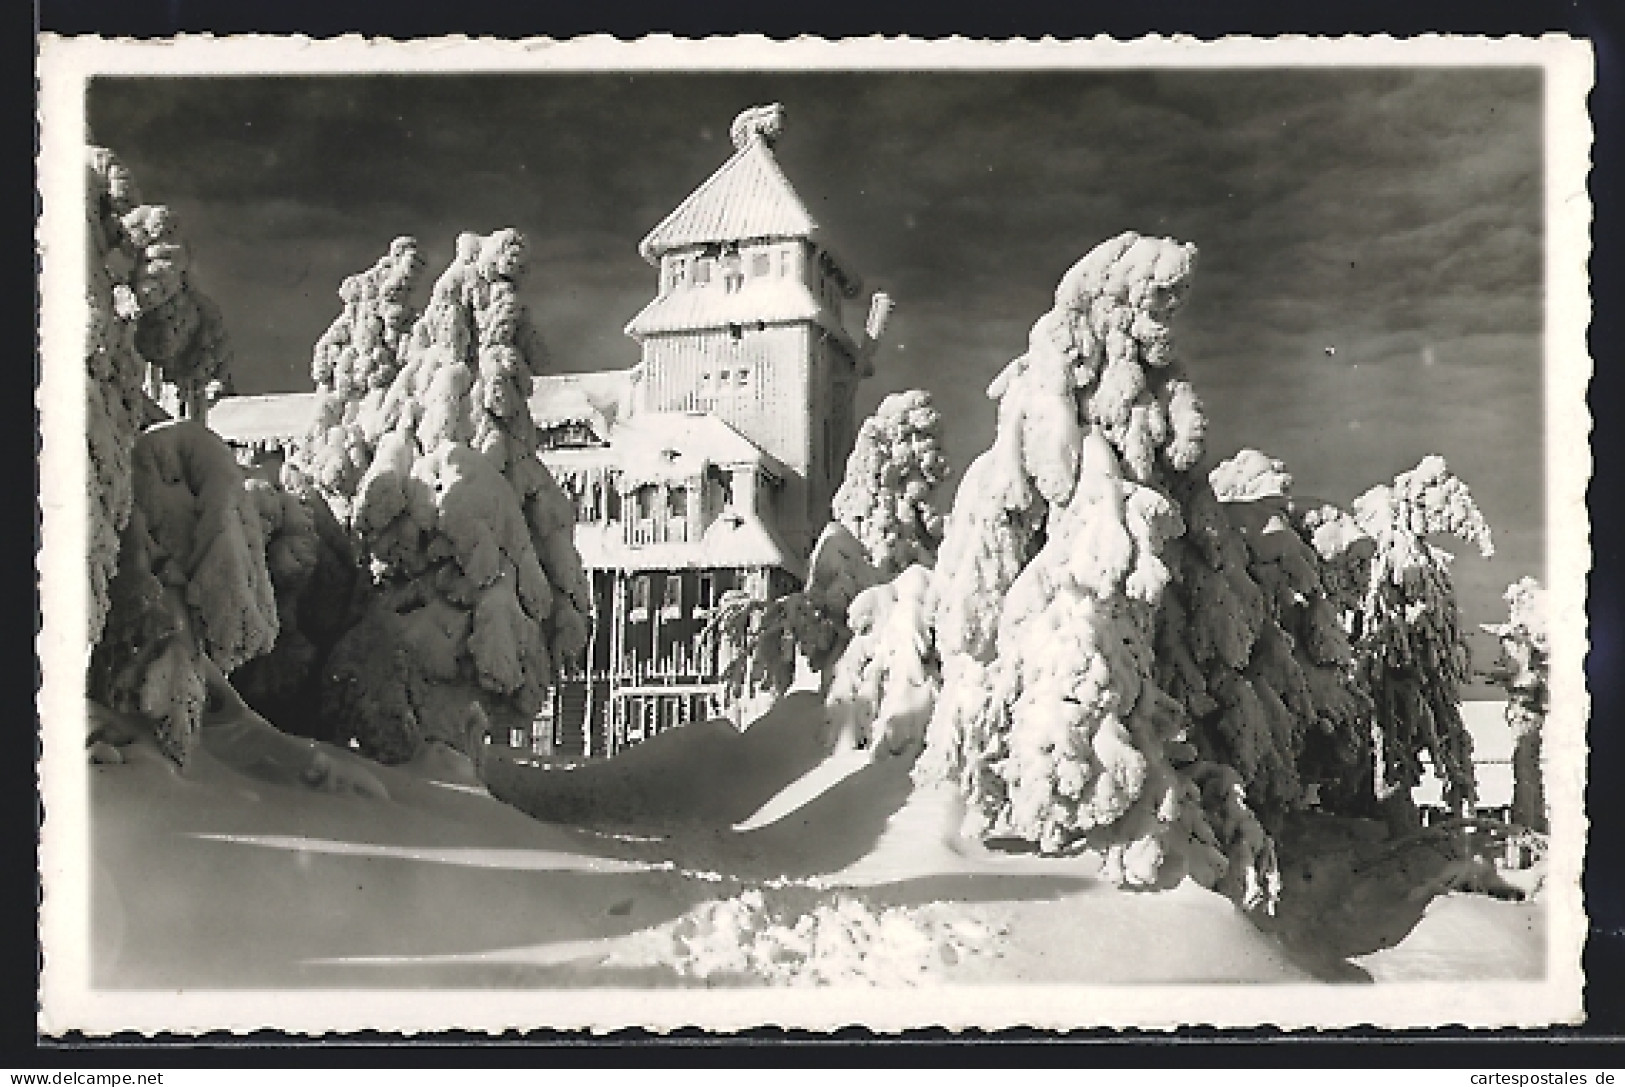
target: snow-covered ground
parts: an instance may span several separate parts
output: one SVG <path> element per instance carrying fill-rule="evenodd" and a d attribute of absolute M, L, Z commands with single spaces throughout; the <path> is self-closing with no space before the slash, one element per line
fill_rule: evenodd
<path fill-rule="evenodd" d="M 1285 848 L 1289 900 L 1267 933 L 1227 900 L 1187 882 L 1171 892 L 1123 892 L 1098 881 L 1087 861 L 991 851 L 955 835 L 962 813 L 951 794 L 911 786 L 908 762 L 836 749 L 816 695 L 795 693 L 743 734 L 718 721 L 667 732 L 613 760 L 570 768 L 492 763 L 489 792 L 463 758 L 439 747 L 407 767 L 368 767 L 390 794 L 387 800 L 272 783 L 224 764 L 206 743 L 184 775 L 148 744 L 125 747 L 125 763 L 91 766 L 92 984 L 102 989 L 515 987 L 958 982 L 1281 982 L 1370 977 L 1380 981 L 1539 977 L 1544 959 L 1542 906 L 1459 894 L 1432 897 L 1449 864 L 1427 850 L 1390 850 L 1359 880 L 1347 849 L 1301 867 Z"/>

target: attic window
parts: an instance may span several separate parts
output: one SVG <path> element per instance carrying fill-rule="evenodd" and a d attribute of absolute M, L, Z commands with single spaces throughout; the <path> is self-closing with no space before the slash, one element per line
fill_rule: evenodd
<path fill-rule="evenodd" d="M 702 286 L 710 283 L 712 264 L 711 260 L 702 258 L 693 267 L 692 282 L 697 286 Z"/>
<path fill-rule="evenodd" d="M 753 255 L 751 263 L 751 273 L 753 277 L 765 277 L 771 274 L 771 257 L 769 253 L 761 252 Z"/>

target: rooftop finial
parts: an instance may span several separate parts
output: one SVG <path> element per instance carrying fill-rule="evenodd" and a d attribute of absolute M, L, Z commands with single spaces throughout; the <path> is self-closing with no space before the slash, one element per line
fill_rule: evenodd
<path fill-rule="evenodd" d="M 783 129 L 784 109 L 779 102 L 747 109 L 740 113 L 733 122 L 730 129 L 730 136 L 737 149 L 742 150 L 759 140 L 771 147 Z"/>

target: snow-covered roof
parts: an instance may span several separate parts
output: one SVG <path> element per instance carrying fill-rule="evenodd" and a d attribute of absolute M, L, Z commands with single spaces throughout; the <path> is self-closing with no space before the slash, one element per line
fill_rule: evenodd
<path fill-rule="evenodd" d="M 590 426 L 602 439 L 625 411 L 630 399 L 633 370 L 619 370 L 546 375 L 536 377 L 528 403 L 536 425 L 544 429 L 569 423 L 581 423 Z"/>
<path fill-rule="evenodd" d="M 550 466 L 564 471 L 614 467 L 632 484 L 683 480 L 700 476 L 709 465 L 724 468 L 753 464 L 780 481 L 788 477 L 788 468 L 716 415 L 697 412 L 638 413 L 618 421 L 606 434 L 610 444 L 600 447 L 563 448 L 543 451 L 542 459 Z"/>
<path fill-rule="evenodd" d="M 717 517 L 698 541 L 649 543 L 633 546 L 626 543 L 622 523 L 577 524 L 574 541 L 586 569 L 655 570 L 774 567 L 786 570 L 799 579 L 805 577 L 805 565 L 795 550 L 785 545 L 773 528 L 753 514 L 729 511 Z"/>
<path fill-rule="evenodd" d="M 1478 796 L 1478 807 L 1500 807 L 1511 803 L 1513 787 L 1512 759 L 1514 743 L 1510 726 L 1505 717 L 1506 704 L 1504 700 L 1464 700 L 1460 706 L 1463 722 L 1472 739 L 1472 761 Z M 1443 785 L 1430 766 L 1426 765 L 1421 781 L 1412 791 L 1412 800 L 1419 805 L 1443 805 Z"/>
<path fill-rule="evenodd" d="M 638 250 L 651 263 L 657 263 L 662 253 L 682 247 L 719 242 L 788 237 L 812 237 L 818 226 L 780 168 L 766 139 L 750 139 L 642 240 Z"/>
<path fill-rule="evenodd" d="M 842 325 L 838 315 L 811 292 L 803 282 L 780 279 L 751 279 L 734 292 L 726 291 L 718 286 L 675 289 L 659 295 L 627 324 L 625 333 L 640 340 L 649 335 L 679 331 L 726 328 L 731 325 L 772 324 L 811 320 L 852 347 L 851 338 Z"/>
<path fill-rule="evenodd" d="M 316 418 L 318 395 L 314 392 L 224 397 L 209 408 L 207 426 L 230 444 L 261 449 L 279 447 L 306 434 Z"/>

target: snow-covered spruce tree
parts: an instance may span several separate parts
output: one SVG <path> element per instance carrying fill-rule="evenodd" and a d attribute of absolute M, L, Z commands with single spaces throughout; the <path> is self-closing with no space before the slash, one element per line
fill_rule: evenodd
<path fill-rule="evenodd" d="M 310 431 L 291 456 L 284 483 L 296 487 L 306 481 L 318 488 L 339 518 L 348 520 L 351 504 L 379 437 L 383 421 L 382 403 L 402 364 L 405 343 L 417 317 L 411 297 L 423 267 L 415 238 L 397 237 L 386 252 L 370 269 L 346 278 L 338 291 L 343 310 L 314 346 L 311 371 L 316 386 L 317 412 Z M 471 260 L 479 242 L 478 235 L 465 235 L 459 246 L 459 260 Z"/>
<path fill-rule="evenodd" d="M 140 256 L 132 283 L 137 310 L 135 346 L 152 367 L 147 377 L 148 392 L 172 417 L 204 420 L 210 404 L 232 390 L 231 351 L 220 309 L 191 281 L 191 254 L 174 211 L 163 205 L 141 205 L 127 212 L 123 218 L 124 229 Z"/>
<path fill-rule="evenodd" d="M 825 676 L 825 711 L 843 745 L 872 749 L 877 756 L 903 754 L 920 742 L 942 686 L 931 624 L 934 602 L 930 569 L 916 563 L 889 581 L 861 590 L 852 600 L 845 614 L 852 637 Z"/>
<path fill-rule="evenodd" d="M 1354 657 L 1336 602 L 1323 583 L 1320 556 L 1300 532 L 1291 478 L 1283 463 L 1255 450 L 1245 450 L 1214 468 L 1208 478 L 1223 515 L 1245 548 L 1245 555 L 1235 549 L 1231 534 L 1208 522 L 1214 510 L 1199 492 L 1188 505 L 1184 577 L 1165 602 L 1159 632 L 1159 681 L 1166 690 L 1180 693 L 1196 726 L 1190 732 L 1205 760 L 1236 767 L 1247 787 L 1249 802 L 1267 822 L 1298 804 L 1305 786 L 1334 791 L 1359 774 L 1371 707 L 1361 687 L 1350 683 Z M 1250 652 L 1236 648 L 1236 632 L 1252 637 Z M 1239 601 L 1234 611 L 1215 600 L 1227 591 Z M 1204 613 L 1204 626 L 1185 627 L 1193 611 Z M 1262 594 L 1265 616 L 1259 617 L 1253 586 Z M 1245 562 L 1246 578 L 1237 577 L 1237 561 Z M 1225 573 L 1220 585 L 1209 571 Z"/>
<path fill-rule="evenodd" d="M 1053 308 L 1034 324 L 1027 350 L 988 389 L 1000 406 L 995 445 L 966 469 L 935 571 L 936 639 L 944 679 L 917 776 L 956 782 L 969 800 L 966 831 L 990 838 L 1022 837 L 1046 852 L 1090 850 L 1100 853 L 1108 879 L 1131 886 L 1166 886 L 1188 874 L 1253 906 L 1272 899 L 1277 882 L 1272 844 L 1248 806 L 1243 775 L 1228 765 L 1203 761 L 1185 735 L 1192 718 L 1182 698 L 1159 686 L 1159 655 L 1171 579 L 1196 565 L 1171 546 L 1188 528 L 1182 507 L 1192 507 L 1205 591 L 1193 599 L 1180 640 L 1203 637 L 1219 619 L 1209 609 L 1250 607 L 1249 628 L 1269 619 L 1262 593 L 1246 574 L 1247 553 L 1202 475 L 1191 473 L 1201 454 L 1206 418 L 1176 362 L 1169 320 L 1180 306 L 1194 268 L 1194 246 L 1128 233 L 1097 246 L 1062 278 Z M 1257 634 L 1232 629 L 1225 644 L 1237 673 L 1249 662 Z M 1291 743 L 1260 713 L 1244 725 L 1283 746 Z M 1251 603 L 1214 589 L 1234 578 L 1252 586 Z M 1198 642 L 1189 683 L 1206 682 L 1199 651 L 1218 649 Z"/>
<path fill-rule="evenodd" d="M 108 149 L 90 147 L 87 160 L 88 318 L 85 352 L 89 469 L 88 570 L 91 584 L 88 640 L 94 646 L 100 638 L 108 608 L 108 586 L 117 568 L 120 537 L 128 521 L 132 502 L 131 455 L 139 431 L 157 412 L 143 391 L 146 363 L 135 348 L 136 299 L 131 284 L 143 255 L 132 242 L 121 220 L 141 200 L 129 171 Z"/>
<path fill-rule="evenodd" d="M 1542 833 L 1548 829 L 1541 760 L 1543 727 L 1549 704 L 1549 641 L 1547 619 L 1547 594 L 1536 579 L 1527 576 L 1509 586 L 1504 595 L 1510 613 L 1506 623 L 1482 625 L 1484 630 L 1499 639 L 1502 657 L 1494 671 L 1508 695 L 1506 717 L 1514 739 L 1513 758 L 1514 787 L 1512 820 Z"/>
<path fill-rule="evenodd" d="M 1445 786 L 1447 804 L 1462 810 L 1475 796 L 1470 737 L 1460 715 L 1460 686 L 1468 673 L 1469 657 L 1450 571 L 1451 553 L 1426 541 L 1428 535 L 1450 535 L 1476 546 L 1483 557 L 1494 555 L 1491 533 L 1465 484 L 1451 473 L 1443 457 L 1429 456 L 1387 485 L 1376 486 L 1356 499 L 1351 514 L 1326 506 L 1304 511 L 1301 523 L 1322 557 L 1333 599 L 1344 601 L 1344 621 L 1354 643 L 1355 681 L 1374 703 L 1367 777 L 1354 795 L 1340 798 L 1341 806 L 1358 814 L 1382 813 L 1401 826 L 1416 822 L 1409 791 L 1419 782 L 1425 752 Z"/>
<path fill-rule="evenodd" d="M 91 699 L 152 722 L 160 748 L 182 765 L 196 747 L 210 690 L 246 660 L 270 650 L 277 634 L 277 613 L 258 512 L 228 446 L 196 420 L 164 423 L 146 430 L 135 442 L 132 458 L 133 503 L 119 551 L 117 573 L 109 587 L 110 606 L 102 636 L 92 653 L 88 688 Z"/>
<path fill-rule="evenodd" d="M 915 563 L 932 566 L 942 537 L 943 515 L 937 504 L 937 490 L 948 475 L 948 463 L 941 444 L 941 420 L 928 392 L 913 390 L 888 395 L 861 425 L 841 484 L 832 501 L 832 514 L 864 547 L 868 560 L 882 579 L 890 579 Z"/>
<path fill-rule="evenodd" d="M 533 375 L 544 361 L 542 345 L 516 292 L 525 271 L 524 238 L 510 228 L 471 244 L 464 240 L 401 349 L 400 367 L 384 396 L 357 416 L 359 424 L 379 436 L 354 492 L 348 519 L 370 568 L 374 597 L 361 621 L 337 643 L 323 671 L 323 713 L 338 737 L 356 739 L 364 752 L 387 763 L 410 758 L 425 739 L 437 738 L 476 756 L 486 729 L 532 720 L 559 665 L 585 647 L 590 590 L 573 542 L 573 509 L 537 456 L 538 436 L 527 405 Z"/>

